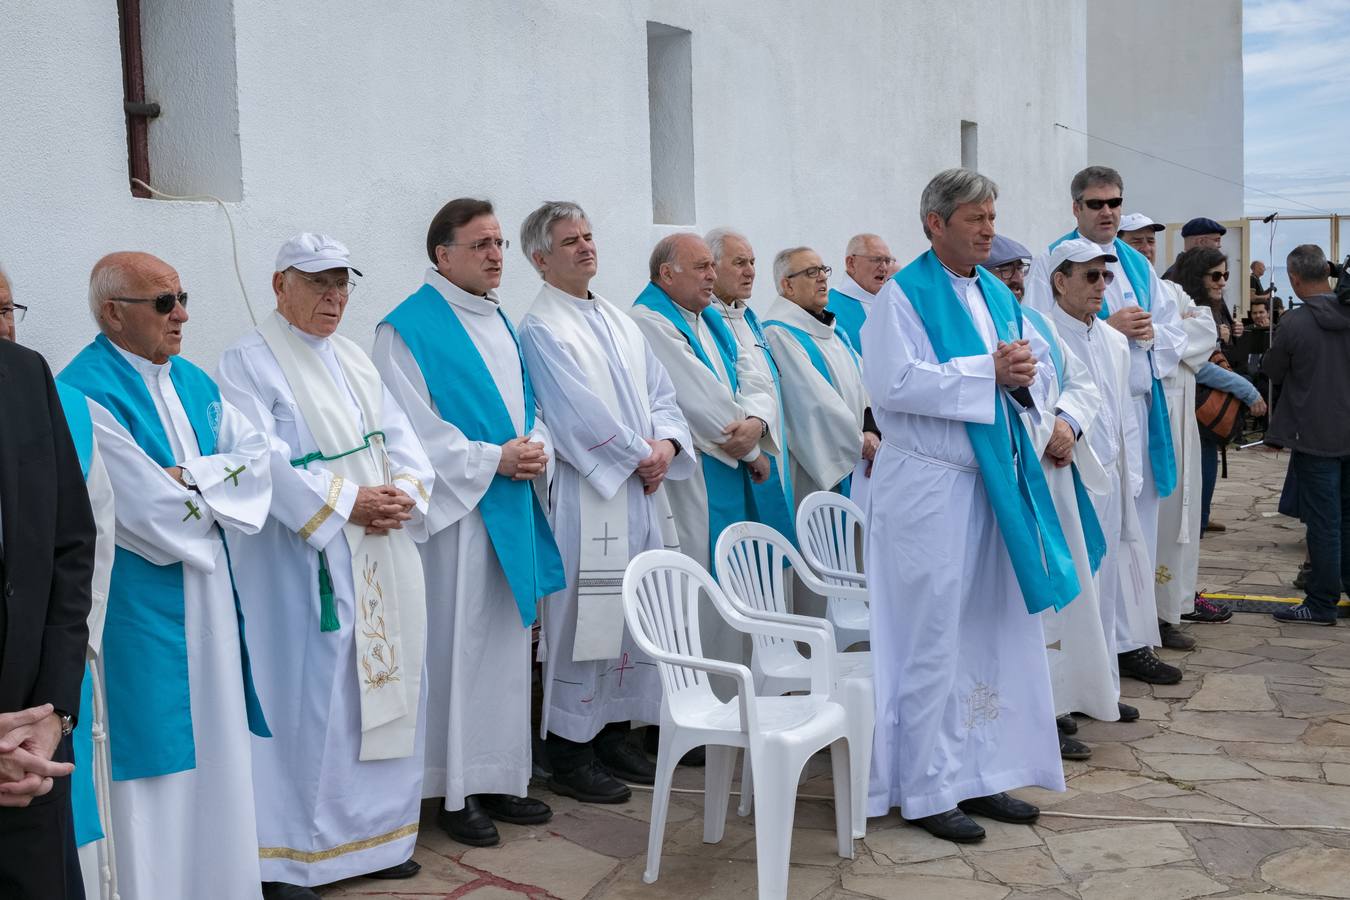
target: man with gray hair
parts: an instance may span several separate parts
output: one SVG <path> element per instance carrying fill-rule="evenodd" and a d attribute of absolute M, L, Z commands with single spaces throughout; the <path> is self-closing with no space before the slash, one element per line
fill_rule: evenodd
<path fill-rule="evenodd" d="M 1310 565 L 1303 604 L 1273 613 L 1278 621 L 1335 626 L 1340 592 L 1350 592 L 1350 297 L 1344 289 L 1345 272 L 1340 273 L 1336 293 L 1331 289 L 1329 263 L 1318 245 L 1304 244 L 1290 252 L 1285 263 L 1291 288 L 1303 303 L 1283 316 L 1271 347 L 1262 360 L 1262 371 L 1282 388 L 1279 402 L 1275 405 L 1265 443 L 1293 451 L 1290 466 L 1295 476 L 1301 517 L 1306 526 Z"/>
<path fill-rule="evenodd" d="M 948 169 L 933 178 L 923 192 L 919 215 L 932 246 L 884 286 L 862 331 L 864 380 L 885 440 L 875 459 L 867 541 L 877 716 L 867 814 L 883 815 L 898 805 L 903 816 L 936 836 L 959 842 L 980 841 L 986 833 L 969 815 L 1027 824 L 1036 821 L 1039 809 L 1004 793 L 1027 784 L 1063 791 L 1063 772 L 1053 728 L 1054 706 L 1039 612 L 1071 603 L 1080 586 L 1027 425 L 1053 413 L 1038 408 L 1034 396 L 1046 396 L 1048 345 L 1035 329 L 1025 324 L 1016 300 L 1002 282 L 978 265 L 988 256 L 994 235 L 996 184 L 971 169 Z"/>
<path fill-rule="evenodd" d="M 627 736 L 631 721 L 659 722 L 662 691 L 657 666 L 636 646 L 626 629 L 620 599 L 623 572 L 631 558 L 644 550 L 680 547 L 663 483 L 692 476 L 695 466 L 692 441 L 669 376 L 634 322 L 618 308 L 589 290 L 598 266 L 590 220 L 575 202 L 547 202 L 528 216 L 521 228 L 521 248 L 544 282 L 520 328 L 521 347 L 541 412 L 550 425 L 556 457 L 549 513 L 566 573 L 566 586 L 542 603 L 540 655 L 544 664 L 542 728 L 552 774 L 548 784 L 553 791 L 585 802 L 623 803 L 631 790 L 615 777 L 649 783 L 654 779 L 654 765 Z"/>
<path fill-rule="evenodd" d="M 876 294 L 892 273 L 892 266 L 896 261 L 885 241 L 876 234 L 862 233 L 853 236 L 846 245 L 844 277 L 836 287 L 830 289 L 827 308 L 836 318 L 840 327 L 856 350 L 860 345 L 860 330 Z"/>

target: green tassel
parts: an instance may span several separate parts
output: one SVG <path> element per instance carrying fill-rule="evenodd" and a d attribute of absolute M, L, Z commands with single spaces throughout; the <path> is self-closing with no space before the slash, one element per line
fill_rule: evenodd
<path fill-rule="evenodd" d="M 319 567 L 318 576 L 321 607 L 321 615 L 320 628 L 321 632 L 330 632 L 339 630 L 340 626 L 335 607 L 334 594 L 331 578 L 327 565 L 326 553 L 321 552 L 319 556 Z"/>

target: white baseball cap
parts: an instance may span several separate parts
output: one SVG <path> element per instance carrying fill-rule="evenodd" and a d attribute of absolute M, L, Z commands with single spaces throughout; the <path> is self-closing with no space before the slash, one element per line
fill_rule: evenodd
<path fill-rule="evenodd" d="M 1048 271 L 1053 272 L 1066 261 L 1081 263 L 1102 259 L 1108 262 L 1116 262 L 1118 258 L 1113 254 L 1104 252 L 1097 244 L 1081 238 L 1062 241 L 1050 253 Z"/>
<path fill-rule="evenodd" d="M 346 268 L 358 276 L 363 274 L 353 267 L 349 259 L 349 249 L 334 238 L 321 234 L 305 232 L 296 235 L 284 243 L 277 255 L 275 271 L 281 272 L 292 267 L 309 274 L 337 268 Z"/>
<path fill-rule="evenodd" d="M 1122 216 L 1119 227 L 1118 232 L 1127 232 L 1145 229 L 1156 231 L 1164 230 L 1165 226 L 1155 222 L 1150 218 L 1142 214 L 1132 213 Z"/>

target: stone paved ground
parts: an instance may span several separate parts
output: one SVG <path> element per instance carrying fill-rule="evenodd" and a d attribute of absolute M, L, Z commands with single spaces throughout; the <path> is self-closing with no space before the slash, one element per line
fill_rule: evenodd
<path fill-rule="evenodd" d="M 1201 645 L 1189 654 L 1163 652 L 1187 671 L 1183 683 L 1167 688 L 1127 682 L 1128 700 L 1141 708 L 1142 720 L 1132 724 L 1083 722 L 1080 735 L 1096 747 L 1091 763 L 1067 763 L 1068 792 L 1021 791 L 1048 813 L 1032 828 L 984 822 L 990 836 L 983 844 L 961 847 L 937 840 L 891 816 L 872 820 L 852 862 L 835 857 L 831 807 L 817 800 L 798 803 L 790 886 L 791 898 L 938 898 L 942 900 L 1000 900 L 1013 897 L 1097 900 L 1179 900 L 1183 898 L 1350 897 L 1350 832 L 1256 830 L 1201 824 L 1117 822 L 1052 816 L 1053 811 L 1117 816 L 1203 818 L 1284 825 L 1318 823 L 1350 825 L 1350 627 L 1279 626 L 1267 616 L 1245 614 L 1224 625 L 1191 627 Z M 650 796 L 639 792 L 623 807 L 586 806 L 537 790 L 556 810 L 552 823 L 536 828 L 504 826 L 501 847 L 471 850 L 447 840 L 426 816 L 416 856 L 424 867 L 419 878 L 401 883 L 356 880 L 325 888 L 324 897 L 470 898 L 477 900 L 617 898 L 748 898 L 755 895 L 753 823 L 732 817 L 721 845 L 701 843 L 701 797 L 681 794 L 673 800 L 660 879 L 653 885 L 642 884 Z M 1286 458 L 1249 450 L 1231 457 L 1229 481 L 1221 482 L 1214 515 L 1230 527 L 1225 535 L 1204 540 L 1204 586 L 1284 595 L 1302 554 L 1298 531 L 1273 515 Z M 828 777 L 821 773 L 802 786 L 804 794 L 829 795 Z M 700 774 L 687 768 L 679 773 L 683 787 L 698 787 Z M 829 770 L 818 757 L 811 771 Z"/>

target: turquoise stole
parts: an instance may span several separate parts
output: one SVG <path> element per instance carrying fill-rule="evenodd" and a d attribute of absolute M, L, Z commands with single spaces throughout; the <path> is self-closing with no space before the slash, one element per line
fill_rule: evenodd
<path fill-rule="evenodd" d="M 828 293 L 827 310 L 836 316 L 836 327 L 846 334 L 853 348 L 857 349 L 861 348 L 860 331 L 866 319 L 866 311 L 860 301 L 835 289 L 831 288 Z"/>
<path fill-rule="evenodd" d="M 1077 508 L 1082 526 L 1091 570 L 1095 574 L 1098 570 L 1107 550 L 1106 542 L 1093 504 L 1081 480 L 1077 464 L 1073 463 L 1070 467 L 1073 481 Z M 1030 321 L 1049 346 L 1060 390 L 1063 390 L 1066 367 L 1063 351 L 1047 320 L 1034 309 L 1023 307 L 1022 311 L 1025 318 Z"/>
<path fill-rule="evenodd" d="M 824 356 L 812 336 L 803 329 L 780 320 L 768 320 L 765 325 L 784 329 L 800 344 L 813 367 L 831 387 L 836 387 Z M 836 333 L 861 372 L 859 355 L 846 332 L 841 332 L 836 328 Z M 851 496 L 851 475 L 849 475 L 831 489 L 845 496 Z"/>
<path fill-rule="evenodd" d="M 480 353 L 450 305 L 435 287 L 426 283 L 385 317 L 407 346 L 421 371 L 439 415 L 473 440 L 500 445 L 518 437 L 512 418 Z M 527 628 L 536 622 L 538 599 L 566 588 L 566 579 L 560 554 L 531 481 L 516 481 L 496 473 L 477 507 L 513 596 L 523 625 Z M 505 314 L 498 311 L 513 340 L 521 367 L 526 434 L 535 426 L 535 402 L 531 380 L 522 360 L 515 332 Z"/>
<path fill-rule="evenodd" d="M 751 485 L 758 521 L 771 527 L 796 544 L 796 532 L 793 514 L 795 507 L 787 432 L 782 428 L 783 445 L 777 458 L 769 454 L 770 473 L 764 482 Z M 778 408 L 779 422 L 783 421 L 782 387 L 779 370 L 769 348 L 757 315 L 746 305 L 744 319 L 766 361 L 774 383 Z M 711 331 L 719 326 L 728 330 L 722 312 L 713 303 L 701 314 Z M 730 367 L 734 367 L 734 358 Z"/>
<path fill-rule="evenodd" d="M 184 611 L 183 564 L 159 566 L 128 550 L 118 546 L 112 573 L 103 641 L 109 736 L 114 780 L 123 781 L 195 769 Z M 108 410 L 131 434 L 143 451 L 163 468 L 176 464 L 154 403 L 141 377 L 102 334 L 64 369 L 59 378 Z M 201 455 L 215 454 L 220 411 L 220 392 L 207 374 L 179 356 L 171 360 L 170 378 L 189 418 Z M 230 574 L 238 624 L 243 686 L 250 731 L 261 737 L 271 737 L 254 688 L 245 637 L 245 622 Z M 224 532 L 218 526 L 228 571 L 230 560 Z"/>
<path fill-rule="evenodd" d="M 743 463 L 730 467 L 706 453 L 699 453 L 708 506 L 709 559 L 713 559 L 717 539 L 727 526 L 742 521 L 756 521 L 758 517 L 748 467 Z M 684 317 L 683 312 L 666 293 L 650 281 L 633 303 L 655 311 L 672 324 L 684 337 L 699 360 L 716 376 L 716 369 Z M 706 311 L 701 317 L 707 325 L 727 375 L 730 390 L 733 395 L 739 390 L 736 371 L 737 344 L 734 336 L 721 318 L 707 316 Z"/>
<path fill-rule="evenodd" d="M 81 713 L 72 735 L 73 761 L 77 767 L 71 777 L 70 791 L 77 847 L 104 838 L 99 819 L 93 771 L 92 711 L 93 707 L 92 680 L 88 661 L 81 687 L 80 704 Z M 86 399 L 83 394 L 58 380 L 56 388 L 84 478 L 88 478 L 93 448 L 92 422 Z"/>
<path fill-rule="evenodd" d="M 1037 454 L 1010 399 L 997 387 L 996 418 L 994 424 L 965 423 L 989 502 L 1008 551 L 1028 613 L 1038 613 L 1048 608 L 1063 609 L 1080 591 L 1071 556 Z M 983 356 L 989 352 L 962 300 L 956 295 L 947 272 L 930 249 L 894 276 L 920 318 L 940 364 L 962 356 Z M 987 270 L 977 266 L 978 282 L 1000 340 L 1013 341 L 1021 335 L 1021 308 L 1008 288 Z"/>
<path fill-rule="evenodd" d="M 1151 399 L 1147 421 L 1150 465 L 1159 497 L 1169 496 L 1176 487 L 1176 457 L 1172 439 L 1169 413 L 1161 380 L 1155 377 L 1151 381 Z M 1115 252 L 1125 273 L 1133 288 L 1140 307 L 1146 311 L 1151 311 L 1151 266 L 1143 255 L 1117 237 L 1113 242 Z M 1050 249 L 1066 240 L 1079 237 L 1079 232 L 1075 229 L 1053 242 Z M 1104 300 L 1097 317 L 1102 320 L 1109 319 L 1110 311 Z M 1153 355 L 1150 349 L 1148 355 L 1151 369 Z"/>

